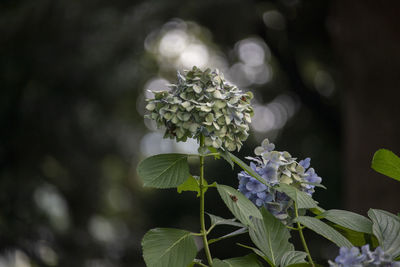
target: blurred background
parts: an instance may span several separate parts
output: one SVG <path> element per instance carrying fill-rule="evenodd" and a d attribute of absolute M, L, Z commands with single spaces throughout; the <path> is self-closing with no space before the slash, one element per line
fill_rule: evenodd
<path fill-rule="evenodd" d="M 71 266 L 98 267 L 143 266 L 140 241 L 146 231 L 156 226 L 183 228 L 198 232 L 198 202 L 191 192 L 179 194 L 174 190 L 153 190 L 143 188 L 136 174 L 137 163 L 149 155 L 174 151 L 183 152 L 196 150 L 196 142 L 184 144 L 162 139 L 163 132 L 155 128 L 153 122 L 143 119 L 145 98 L 152 96 L 146 90 L 161 90 L 176 79 L 176 70 L 187 69 L 193 66 L 219 68 L 228 80 L 243 89 L 253 91 L 255 112 L 250 137 L 238 155 L 242 157 L 252 154 L 254 147 L 266 137 L 275 142 L 278 150 L 286 150 L 299 159 L 309 156 L 312 164 L 329 190 L 319 189 L 314 196 L 324 208 L 344 208 L 365 214 L 369 207 L 386 209 L 392 212 L 400 212 L 400 184 L 370 170 L 370 163 L 374 152 L 383 146 L 400 155 L 400 2 L 393 1 L 356 0 L 352 1 L 286 0 L 257 1 L 231 0 L 177 1 L 146 0 L 141 1 L 61 0 L 12 1 L 2 0 L 0 7 L 0 267 Z M 233 170 L 225 162 L 208 160 L 206 176 L 232 186 L 237 187 L 237 169 Z M 211 248 L 215 257 L 224 258 L 247 254 L 246 250 L 235 246 L 235 242 L 250 243 L 244 236 Z M 311 251 L 322 264 L 337 253 L 322 240 L 310 236 Z M 207 195 L 206 211 L 226 217 L 231 216 L 214 191 Z M 192 162 L 194 173 L 198 166 Z"/>

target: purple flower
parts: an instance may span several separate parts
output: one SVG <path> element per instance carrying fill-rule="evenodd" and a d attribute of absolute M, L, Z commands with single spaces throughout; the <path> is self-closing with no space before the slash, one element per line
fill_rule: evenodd
<path fill-rule="evenodd" d="M 340 250 L 339 254 L 340 255 L 335 258 L 335 262 L 339 264 L 343 267 L 354 267 L 363 266 L 362 263 L 365 258 L 365 255 L 360 255 L 360 250 L 356 247 L 349 248 L 345 247 L 341 247 Z"/>
<path fill-rule="evenodd" d="M 300 164 L 305 170 L 305 174 L 304 178 L 307 182 L 311 183 L 315 183 L 319 184 L 322 182 L 322 178 L 320 177 L 316 174 L 314 169 L 312 168 L 309 168 L 310 164 L 311 159 L 309 158 L 307 158 L 299 162 L 299 166 Z M 314 192 L 315 185 L 310 184 L 306 184 L 304 185 L 305 189 L 304 191 L 311 196 Z M 310 169 L 306 170 L 308 168 Z"/>
<path fill-rule="evenodd" d="M 305 170 L 310 167 L 310 163 L 311 159 L 309 157 L 305 158 L 306 159 L 300 161 L 299 164 L 300 165 L 301 165 Z"/>
<path fill-rule="evenodd" d="M 267 182 L 269 187 L 249 175 L 247 172 L 243 171 L 238 174 L 239 184 L 238 189 L 250 200 L 258 207 L 264 207 L 274 215 L 285 223 L 291 223 L 291 218 L 290 214 L 293 214 L 293 201 L 284 193 L 277 191 L 273 188 L 281 183 L 292 185 L 311 196 L 314 191 L 315 185 L 308 183 L 321 183 L 322 179 L 316 174 L 314 169 L 310 168 L 310 158 L 306 158 L 298 163 L 288 152 L 274 151 L 275 146 L 266 139 L 255 150 L 256 157 L 245 157 L 250 161 L 250 167 Z"/>
<path fill-rule="evenodd" d="M 330 267 L 380 267 L 400 267 L 400 262 L 393 261 L 390 255 L 384 253 L 381 247 L 376 247 L 375 251 L 371 252 L 368 244 L 361 247 L 361 251 L 356 247 L 349 248 L 345 247 L 340 248 L 339 255 L 335 258 L 335 262 L 329 261 Z"/>

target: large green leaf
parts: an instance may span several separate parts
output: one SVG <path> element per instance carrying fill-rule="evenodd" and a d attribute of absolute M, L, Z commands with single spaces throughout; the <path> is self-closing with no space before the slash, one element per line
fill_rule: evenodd
<path fill-rule="evenodd" d="M 375 209 L 371 209 L 368 211 L 368 215 L 371 219 L 373 223 L 373 232 L 375 236 L 376 236 L 378 240 L 380 245 L 385 252 L 395 257 L 400 256 L 400 218 L 386 211 L 382 210 Z"/>
<path fill-rule="evenodd" d="M 193 261 L 197 253 L 197 249 L 193 237 L 190 232 L 178 229 L 157 228 L 151 230 L 146 233 L 142 241 L 143 255 L 147 267 L 168 267 L 172 266 L 177 267 L 185 267 Z"/>
<path fill-rule="evenodd" d="M 187 161 L 187 154 L 161 154 L 147 158 L 139 163 L 138 168 L 138 173 L 142 180 L 143 180 L 144 186 L 150 187 L 161 188 L 169 188 L 176 187 L 184 182 L 189 176 L 189 167 Z"/>
<path fill-rule="evenodd" d="M 349 211 L 332 209 L 324 212 L 317 217 L 319 217 L 324 218 L 328 220 L 337 224 L 355 231 L 360 232 L 371 234 L 372 234 L 372 222 L 367 218 L 363 216 Z"/>
<path fill-rule="evenodd" d="M 262 219 L 254 218 L 252 219 L 254 226 L 249 228 L 250 237 L 253 242 L 265 255 L 274 266 L 278 266 L 282 257 L 286 252 L 294 250 L 293 245 L 289 242 L 290 234 L 287 228 L 274 216 L 264 208 L 262 208 L 261 213 L 263 217 Z"/>
<path fill-rule="evenodd" d="M 216 259 L 213 260 L 213 264 L 212 267 L 262 267 L 262 266 L 255 255 L 254 254 L 250 254 L 245 256 L 222 260 Z"/>
<path fill-rule="evenodd" d="M 237 190 L 231 187 L 225 185 L 221 185 L 217 184 L 217 189 L 222 199 L 226 205 L 233 214 L 240 222 L 246 226 L 253 224 L 250 219 L 251 217 L 256 218 L 262 218 L 261 214 L 257 207 L 248 199 L 241 193 Z"/>
<path fill-rule="evenodd" d="M 400 181 L 400 158 L 392 152 L 386 149 L 381 149 L 374 153 L 371 167 L 376 171 L 387 176 L 399 181 Z"/>
<path fill-rule="evenodd" d="M 300 216 L 295 220 L 298 222 L 317 233 L 331 241 L 340 247 L 352 247 L 352 243 L 343 236 L 337 231 L 325 223 L 318 219 L 313 217 L 305 216 Z"/>
<path fill-rule="evenodd" d="M 316 208 L 318 203 L 314 200 L 307 194 L 306 193 L 301 191 L 294 187 L 286 184 L 281 184 L 275 189 L 286 194 L 297 203 L 297 208 L 302 209 Z"/>
<path fill-rule="evenodd" d="M 282 257 L 280 262 L 280 266 L 283 267 L 285 267 L 292 264 L 304 263 L 306 262 L 305 259 L 307 255 L 308 254 L 302 251 L 287 251 Z"/>
<path fill-rule="evenodd" d="M 230 159 L 234 162 L 240 167 L 244 170 L 250 175 L 256 179 L 260 182 L 268 186 L 269 187 L 271 187 L 264 179 L 249 166 L 241 160 L 234 155 L 229 152 L 227 152 L 229 155 Z"/>

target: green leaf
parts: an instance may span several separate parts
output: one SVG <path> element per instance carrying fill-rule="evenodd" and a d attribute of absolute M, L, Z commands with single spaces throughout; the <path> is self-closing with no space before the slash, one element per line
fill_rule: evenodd
<path fill-rule="evenodd" d="M 257 207 L 239 191 L 231 187 L 225 185 L 221 185 L 217 184 L 217 189 L 222 199 L 226 205 L 232 213 L 240 222 L 246 226 L 248 226 L 252 224 L 250 217 L 258 218 L 262 218 L 261 214 Z"/>
<path fill-rule="evenodd" d="M 280 184 L 279 187 L 275 188 L 278 191 L 283 192 L 286 194 L 297 203 L 298 210 L 299 209 L 301 209 L 316 208 L 318 203 L 314 200 L 307 194 L 306 193 L 301 191 L 294 187 L 286 184 Z"/>
<path fill-rule="evenodd" d="M 263 217 L 262 219 L 254 218 L 252 219 L 254 226 L 249 228 L 250 237 L 254 244 L 261 250 L 274 266 L 277 266 L 280 262 L 282 257 L 285 253 L 294 249 L 293 245 L 289 242 L 290 234 L 288 229 L 274 216 L 264 208 L 262 208 L 261 213 Z"/>
<path fill-rule="evenodd" d="M 313 217 L 305 216 L 300 216 L 295 220 L 298 222 L 317 233 L 331 241 L 340 247 L 352 247 L 352 243 L 348 240 L 337 231 L 325 223 L 318 219 Z"/>
<path fill-rule="evenodd" d="M 256 248 L 245 245 L 244 244 L 236 243 L 237 245 L 242 247 L 245 248 L 252 250 L 255 254 L 266 260 L 267 262 L 271 264 L 268 259 L 263 252 Z"/>
<path fill-rule="evenodd" d="M 211 222 L 211 226 L 222 225 L 228 225 L 240 227 L 244 227 L 244 225 L 238 222 L 237 222 L 235 218 L 231 219 L 226 219 L 212 214 L 206 213 L 209 215 Z"/>
<path fill-rule="evenodd" d="M 321 215 L 320 214 L 326 211 L 322 208 L 318 206 L 317 207 L 309 209 L 309 212 L 310 210 L 313 214 L 317 215 Z"/>
<path fill-rule="evenodd" d="M 251 254 L 241 257 L 232 258 L 223 260 L 215 259 L 214 258 L 213 263 L 212 267 L 262 267 L 262 266 L 255 255 L 254 254 Z"/>
<path fill-rule="evenodd" d="M 189 177 L 185 182 L 181 184 L 177 187 L 177 191 L 178 193 L 182 193 L 184 191 L 190 191 L 197 192 L 197 197 L 201 196 L 200 195 L 200 193 L 199 180 L 194 177 L 195 176 L 189 175 Z M 203 180 L 204 192 L 206 192 L 208 188 L 206 187 L 208 184 L 206 180 L 204 178 Z"/>
<path fill-rule="evenodd" d="M 264 179 L 249 166 L 241 160 L 229 152 L 227 152 L 229 156 L 229 158 L 245 171 L 250 175 L 256 179 L 263 184 L 267 185 L 268 187 L 272 187 Z"/>
<path fill-rule="evenodd" d="M 376 171 L 387 176 L 392 178 L 398 181 L 400 181 L 400 158 L 392 152 L 386 149 L 381 149 L 374 153 L 371 167 Z"/>
<path fill-rule="evenodd" d="M 280 262 L 280 266 L 283 267 L 293 264 L 301 263 L 305 263 L 306 262 L 305 259 L 307 255 L 308 254 L 302 251 L 287 251 L 282 257 Z"/>
<path fill-rule="evenodd" d="M 229 152 L 225 150 L 226 151 L 222 150 L 218 150 L 218 151 L 223 158 L 224 159 L 231 165 L 232 169 L 234 168 L 234 163 L 230 157 Z"/>
<path fill-rule="evenodd" d="M 377 240 L 375 236 L 373 234 L 369 234 L 356 231 L 350 229 L 334 223 L 329 222 L 330 227 L 331 226 L 346 238 L 355 246 L 360 247 L 366 244 L 370 244 L 372 249 L 379 245 Z"/>
<path fill-rule="evenodd" d="M 372 234 L 372 222 L 367 218 L 361 215 L 349 211 L 333 209 L 324 212 L 317 217 L 328 219 L 326 220 L 328 220 L 337 224 L 355 231 L 360 232 L 371 234 Z"/>
<path fill-rule="evenodd" d="M 177 267 L 185 267 L 193 261 L 197 253 L 197 249 L 193 237 L 190 232 L 178 229 L 157 228 L 151 230 L 146 233 L 142 241 L 143 255 L 147 267 L 168 267 L 172 266 Z"/>
<path fill-rule="evenodd" d="M 377 238 L 382 249 L 387 253 L 394 257 L 400 256 L 400 219 L 395 215 L 383 210 L 373 209 L 368 210 L 368 215 L 371 219 L 373 223 L 373 227 L 372 229 L 374 234 Z"/>
<path fill-rule="evenodd" d="M 225 239 L 239 235 L 243 234 L 248 232 L 248 228 L 247 227 L 243 227 L 233 232 L 227 234 L 223 236 L 217 238 L 211 239 L 207 242 L 210 244 L 217 242 L 221 240 Z"/>
<path fill-rule="evenodd" d="M 145 186 L 149 187 L 162 188 L 171 188 L 176 187 L 184 182 L 189 176 L 189 167 L 187 161 L 187 154 L 160 154 L 148 158 L 140 162 L 138 166 L 138 174 L 142 179 Z"/>
<path fill-rule="evenodd" d="M 201 155 L 203 155 L 207 154 L 209 150 L 208 149 L 208 148 L 204 146 L 200 146 L 198 149 L 198 153 Z"/>
<path fill-rule="evenodd" d="M 219 153 L 219 151 L 215 148 L 211 146 L 209 146 L 208 149 L 211 153 Z M 220 155 L 216 155 L 215 154 L 214 159 L 220 159 Z"/>

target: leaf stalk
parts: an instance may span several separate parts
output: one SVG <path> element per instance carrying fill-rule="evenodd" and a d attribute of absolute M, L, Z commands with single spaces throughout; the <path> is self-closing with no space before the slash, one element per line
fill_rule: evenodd
<path fill-rule="evenodd" d="M 301 240 L 309 261 L 312 266 L 315 267 L 315 265 L 313 261 L 308 247 L 305 239 L 304 236 L 302 229 L 304 228 L 298 221 L 297 223 L 297 227 L 299 232 L 300 238 Z M 296 219 L 299 217 L 298 213 L 298 209 L 297 204 L 298 203 L 294 202 L 295 215 Z"/>

